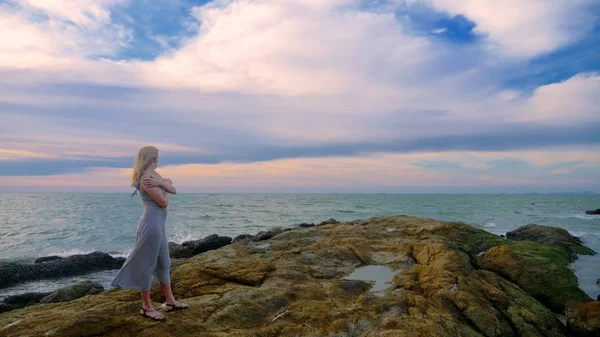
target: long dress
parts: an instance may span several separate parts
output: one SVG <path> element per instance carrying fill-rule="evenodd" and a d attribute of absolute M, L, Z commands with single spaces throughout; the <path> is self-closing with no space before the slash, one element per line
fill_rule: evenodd
<path fill-rule="evenodd" d="M 144 206 L 143 213 L 138 222 L 138 227 L 135 247 L 129 256 L 111 284 L 111 286 L 124 289 L 147 290 L 151 288 L 153 275 L 162 283 L 170 283 L 170 266 L 171 264 L 165 227 L 167 212 L 167 208 L 160 208 L 152 198 L 145 191 L 140 191 L 140 195 Z M 136 193 L 139 186 L 139 182 L 136 186 Z"/>

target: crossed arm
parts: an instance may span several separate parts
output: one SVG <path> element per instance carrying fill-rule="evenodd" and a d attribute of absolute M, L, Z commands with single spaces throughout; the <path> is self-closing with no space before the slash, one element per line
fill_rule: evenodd
<path fill-rule="evenodd" d="M 163 178 L 157 173 L 154 174 L 145 176 L 143 180 L 144 185 L 146 188 L 159 187 L 164 188 L 166 192 L 172 194 L 176 194 L 177 191 L 171 179 Z"/>
<path fill-rule="evenodd" d="M 157 172 L 152 174 L 148 174 L 144 175 L 142 180 L 143 184 L 143 188 L 148 195 L 156 202 L 159 207 L 164 208 L 168 208 L 168 200 L 169 194 L 176 194 L 177 191 L 171 180 L 162 178 Z M 165 193 L 159 188 L 162 187 L 165 191 Z"/>

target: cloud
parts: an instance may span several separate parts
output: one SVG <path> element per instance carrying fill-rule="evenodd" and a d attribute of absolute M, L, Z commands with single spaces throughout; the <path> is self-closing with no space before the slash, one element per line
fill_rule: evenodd
<path fill-rule="evenodd" d="M 530 112 L 523 115 L 522 121 L 536 121 L 541 123 L 559 125 L 570 124 L 574 121 L 581 123 L 592 123 L 600 121 L 600 112 L 599 108 L 600 99 L 598 95 L 600 91 L 600 75 L 596 74 L 580 74 L 565 81 L 542 86 L 535 90 L 525 109 Z"/>
<path fill-rule="evenodd" d="M 503 1 L 487 0 L 474 1 L 464 0 L 422 0 L 439 10 L 445 11 L 453 15 L 464 15 L 476 23 L 475 32 L 487 37 L 492 52 L 503 54 L 510 57 L 522 57 L 529 58 L 550 52 L 570 44 L 580 39 L 593 29 L 597 18 L 590 10 L 598 3 L 592 0 L 565 1 L 561 0 L 534 1 L 526 0 L 507 0 Z M 421 0 L 408 0 L 410 4 Z"/>
<path fill-rule="evenodd" d="M 76 3 L 64 0 L 12 0 L 0 5 L 0 33 L 3 37 L 0 41 L 0 68 L 11 68 L 53 70 L 67 70 L 69 65 L 76 63 L 83 58 L 112 54 L 126 45 L 131 38 L 131 32 L 124 26 L 111 22 L 110 15 L 110 8 L 125 1 L 117 0 L 83 0 Z"/>
<path fill-rule="evenodd" d="M 566 47 L 590 34 L 591 1 L 503 2 L 480 2 L 423 0 L 389 1 L 375 4 L 352 0 L 317 1 L 313 0 L 219 0 L 198 6 L 184 1 L 155 2 L 110 0 L 60 1 L 11 1 L 0 4 L 0 33 L 10 38 L 0 40 L 0 118 L 6 122 L 0 125 L 0 175 L 53 175 L 65 178 L 93 170 L 128 168 L 138 147 L 150 143 L 164 150 L 164 163 L 171 165 L 201 165 L 194 169 L 223 168 L 269 169 L 274 162 L 305 164 L 303 157 L 320 163 L 331 157 L 351 159 L 380 153 L 377 160 L 362 162 L 386 166 L 383 156 L 462 151 L 477 154 L 495 151 L 492 159 L 503 159 L 500 153 L 570 146 L 575 152 L 598 142 L 598 74 L 593 72 L 562 78 L 527 90 L 505 84 L 529 68 L 531 60 Z M 420 30 L 402 15 L 417 21 L 415 5 L 451 21 L 460 16 L 479 38 L 461 42 L 449 38 L 455 33 L 450 24 L 436 26 L 434 20 Z M 424 160 L 430 165 L 458 165 L 464 172 L 487 169 L 493 175 L 506 168 L 490 171 L 494 161 L 471 160 L 465 155 L 458 164 L 443 157 Z M 161 22 L 140 18 L 157 14 L 163 6 L 176 7 L 168 15 L 181 15 L 181 22 L 170 27 L 142 27 Z M 131 51 L 151 39 L 165 42 L 142 55 Z M 482 182 L 494 182 L 493 177 L 480 178 Z M 572 175 L 580 171 L 578 166 L 569 169 Z"/>
<path fill-rule="evenodd" d="M 402 154 L 374 154 L 366 156 L 350 156 L 331 158 L 304 157 L 248 163 L 190 164 L 161 166 L 161 174 L 173 178 L 182 192 L 238 192 L 242 191 L 285 192 L 290 191 L 323 192 L 339 191 L 362 192 L 384 191 L 390 192 L 459 191 L 467 189 L 480 192 L 528 192 L 530 188 L 545 186 L 544 191 L 559 191 L 565 188 L 577 188 L 587 190 L 599 190 L 598 174 L 583 176 L 560 168 L 562 155 L 577 156 L 581 161 L 578 167 L 591 168 L 600 165 L 600 156 L 584 152 L 572 154 L 567 148 L 541 151 L 477 152 L 456 151 L 447 153 L 429 152 Z M 127 182 L 131 173 L 129 168 L 91 168 L 81 172 L 41 177 L 37 176 L 22 176 L 0 177 L 0 185 L 6 189 L 19 186 L 43 190 L 61 188 L 84 189 L 98 191 L 112 190 L 129 191 Z M 549 171 L 531 161 L 530 157 L 546 157 L 557 167 Z M 484 163 L 484 167 L 470 167 L 472 163 Z M 516 163 L 520 167 L 518 173 L 510 168 Z M 444 168 L 440 170 L 439 163 L 444 163 Z"/>

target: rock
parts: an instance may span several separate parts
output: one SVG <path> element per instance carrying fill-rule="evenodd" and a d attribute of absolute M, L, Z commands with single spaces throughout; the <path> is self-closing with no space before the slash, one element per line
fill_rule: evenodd
<path fill-rule="evenodd" d="M 186 260 L 171 271 L 174 296 L 191 305 L 188 310 L 169 314 L 167 322 L 159 323 L 138 316 L 139 296 L 137 292 L 117 289 L 65 303 L 35 305 L 0 315 L 0 330 L 3 337 L 26 336 L 206 336 L 222 337 L 229 336 L 413 336 L 510 336 L 541 336 L 566 337 L 570 334 L 554 313 L 529 294 L 527 289 L 512 281 L 531 280 L 522 276 L 534 275 L 542 280 L 538 284 L 560 284 L 558 277 L 571 277 L 558 267 L 568 265 L 568 253 L 557 248 L 534 242 L 510 242 L 465 224 L 404 217 L 373 218 L 366 226 L 344 223 L 288 231 L 269 238 L 269 250 L 256 248 L 254 242 L 240 242 L 203 253 Z M 370 280 L 345 280 L 355 269 L 367 265 L 384 265 L 396 273 L 383 293 L 372 293 Z M 165 301 L 158 285 L 151 288 L 151 298 L 156 302 Z M 562 272 L 539 273 L 542 267 Z M 552 291 L 569 291 L 573 289 L 554 287 Z M 484 246 L 485 253 L 480 257 L 475 256 Z M 521 271 L 505 272 L 518 266 Z"/>
<path fill-rule="evenodd" d="M 313 223 L 302 223 L 298 225 L 298 227 L 305 228 L 313 227 L 316 225 Z"/>
<path fill-rule="evenodd" d="M 52 292 L 36 293 L 27 293 L 6 297 L 0 304 L 0 313 L 18 309 L 41 303 L 50 303 L 67 302 L 89 295 L 94 295 L 103 292 L 104 290 L 103 286 L 99 283 L 88 281 L 80 282 L 67 287 L 61 288 Z"/>
<path fill-rule="evenodd" d="M 585 211 L 585 214 L 592 215 L 600 215 L 600 209 L 595 209 L 597 210 L 591 210 Z"/>
<path fill-rule="evenodd" d="M 565 303 L 570 300 L 584 299 L 588 296 L 578 287 L 577 278 L 568 267 L 569 257 L 567 253 L 551 246 L 544 245 L 534 242 L 523 241 L 506 246 L 498 246 L 490 248 L 478 259 L 477 263 L 481 268 L 495 272 L 512 282 L 518 285 L 529 294 L 553 311 L 560 314 L 563 310 Z"/>
<path fill-rule="evenodd" d="M 252 239 L 253 235 L 247 234 L 242 234 L 237 236 L 233 239 L 232 243 L 241 242 L 249 241 Z"/>
<path fill-rule="evenodd" d="M 329 219 L 318 224 L 318 226 L 320 226 L 332 224 L 339 224 L 340 222 L 332 218 Z"/>
<path fill-rule="evenodd" d="M 569 253 L 569 258 L 572 262 L 577 258 L 577 254 L 588 255 L 595 255 L 594 251 L 582 245 L 582 241 L 578 238 L 569 234 L 570 233 L 562 228 L 538 225 L 527 225 L 507 233 L 507 239 L 515 241 L 532 241 L 553 246 Z"/>
<path fill-rule="evenodd" d="M 83 274 L 103 270 L 118 269 L 123 265 L 125 258 L 115 258 L 106 253 L 98 252 L 94 252 L 89 254 L 68 256 L 62 259 L 42 263 L 30 264 L 13 263 L 11 262 L 0 263 L 0 288 L 7 287 L 19 283 L 35 280 L 56 278 Z"/>
<path fill-rule="evenodd" d="M 566 307 L 567 325 L 573 337 L 593 337 L 600 336 L 600 302 L 591 300 L 592 301 L 572 301 L 567 303 Z"/>
<path fill-rule="evenodd" d="M 188 258 L 196 255 L 202 253 L 212 250 L 220 248 L 226 245 L 229 245 L 233 240 L 229 237 L 214 234 L 199 240 L 189 241 L 184 242 L 180 245 L 175 243 L 169 242 L 169 249 L 171 258 Z"/>
<path fill-rule="evenodd" d="M 271 229 L 273 230 L 263 231 L 259 232 L 259 233 L 254 236 L 253 235 L 252 241 L 256 241 L 254 242 L 268 240 L 280 234 L 289 230 L 290 229 Z"/>
<path fill-rule="evenodd" d="M 599 288 L 600 286 L 600 277 L 598 280 L 597 278 L 596 284 Z"/>
<path fill-rule="evenodd" d="M 36 292 L 32 293 L 26 293 L 7 297 L 0 302 L 0 313 L 18 309 L 22 308 L 39 303 L 41 299 L 50 294 L 51 293 L 43 293 Z"/>
<path fill-rule="evenodd" d="M 44 257 L 41 257 L 35 260 L 34 263 L 42 263 L 54 261 L 61 260 L 63 259 L 63 257 L 57 256 L 48 256 Z"/>
<path fill-rule="evenodd" d="M 98 294 L 104 291 L 104 287 L 100 284 L 96 282 L 88 281 L 82 281 L 84 282 L 79 282 L 67 287 L 59 289 L 49 294 L 40 300 L 40 303 L 51 303 L 66 302 L 70 301 L 89 295 L 93 295 Z"/>

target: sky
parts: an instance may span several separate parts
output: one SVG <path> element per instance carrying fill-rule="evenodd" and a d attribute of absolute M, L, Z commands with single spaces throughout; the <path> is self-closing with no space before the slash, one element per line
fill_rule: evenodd
<path fill-rule="evenodd" d="M 0 0 L 0 191 L 37 192 L 131 192 L 130 178 L 135 155 L 140 147 L 154 144 L 160 152 L 159 172 L 174 181 L 180 192 L 291 192 L 498 193 L 600 191 L 600 1 L 594 0 L 257 0 Z"/>

